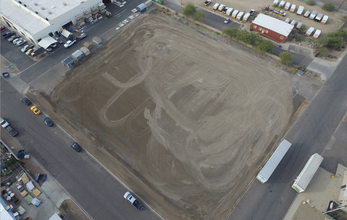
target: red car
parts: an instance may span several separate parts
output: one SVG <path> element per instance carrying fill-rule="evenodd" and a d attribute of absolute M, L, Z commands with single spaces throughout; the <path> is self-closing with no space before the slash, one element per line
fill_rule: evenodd
<path fill-rule="evenodd" d="M 5 29 L 4 25 L 3 27 L 2 25 L 0 29 L 1 30 Z"/>

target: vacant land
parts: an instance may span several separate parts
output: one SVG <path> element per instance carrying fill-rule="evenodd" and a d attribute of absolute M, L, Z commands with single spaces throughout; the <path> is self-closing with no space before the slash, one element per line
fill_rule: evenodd
<path fill-rule="evenodd" d="M 128 185 L 140 197 L 166 219 L 221 219 L 227 215 L 259 170 L 286 126 L 292 114 L 292 93 L 289 76 L 284 72 L 237 48 L 219 43 L 190 29 L 186 26 L 163 15 L 145 15 L 130 25 L 102 48 L 99 53 L 68 73 L 66 80 L 56 87 L 50 97 L 51 104 L 55 112 L 60 116 L 59 123 L 71 134 L 91 153 Z"/>

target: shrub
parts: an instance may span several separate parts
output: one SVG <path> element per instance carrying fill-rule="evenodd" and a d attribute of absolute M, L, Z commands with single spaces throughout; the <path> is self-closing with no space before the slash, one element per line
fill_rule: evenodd
<path fill-rule="evenodd" d="M 284 52 L 282 52 L 279 56 L 281 60 L 281 63 L 288 66 L 291 66 L 293 62 L 293 56 L 290 52 L 286 51 Z"/>
<path fill-rule="evenodd" d="M 194 4 L 190 2 L 188 3 L 187 3 L 185 7 L 184 6 L 182 14 L 188 17 L 193 16 L 196 12 L 196 8 Z"/>
<path fill-rule="evenodd" d="M 329 52 L 329 50 L 325 47 L 321 47 L 323 48 L 319 48 L 318 51 L 319 52 L 321 56 L 326 57 L 328 56 Z"/>
<path fill-rule="evenodd" d="M 306 4 L 311 6 L 315 5 L 315 0 L 309 0 L 306 2 L 308 3 Z"/>
<path fill-rule="evenodd" d="M 323 10 L 328 11 L 334 11 L 335 9 L 335 5 L 334 7 L 333 3 L 329 2 L 326 2 L 322 7 Z"/>
<path fill-rule="evenodd" d="M 273 51 L 273 42 L 269 40 L 265 39 L 259 39 L 261 40 L 257 41 L 255 47 L 254 45 L 254 49 L 262 53 L 271 53 L 272 55 Z"/>
<path fill-rule="evenodd" d="M 341 37 L 329 37 L 329 39 L 327 43 L 327 47 L 332 48 L 338 50 L 339 50 L 343 43 L 343 38 Z"/>
<path fill-rule="evenodd" d="M 194 14 L 193 18 L 194 20 L 199 21 L 200 21 L 200 22 L 204 20 L 207 16 L 204 12 L 200 11 L 198 11 Z"/>
<path fill-rule="evenodd" d="M 227 28 L 223 30 L 223 34 L 230 37 L 231 38 L 236 38 L 238 36 L 239 32 L 240 32 L 238 28 Z"/>

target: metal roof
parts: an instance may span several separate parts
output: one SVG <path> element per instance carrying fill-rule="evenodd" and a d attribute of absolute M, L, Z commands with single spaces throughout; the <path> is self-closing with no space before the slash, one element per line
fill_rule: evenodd
<path fill-rule="evenodd" d="M 46 49 L 51 45 L 55 43 L 57 43 L 57 42 L 54 38 L 50 37 L 45 37 L 47 38 L 43 38 L 39 43 L 38 41 L 38 45 Z"/>
<path fill-rule="evenodd" d="M 288 36 L 291 32 L 294 27 L 291 25 L 284 22 L 280 20 L 263 14 L 259 14 L 252 23 L 253 24 L 258 25 L 273 31 L 278 33 L 284 36 Z"/>

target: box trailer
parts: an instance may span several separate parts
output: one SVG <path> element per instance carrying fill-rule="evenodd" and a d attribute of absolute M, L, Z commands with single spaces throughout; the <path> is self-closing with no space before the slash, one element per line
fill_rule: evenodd
<path fill-rule="evenodd" d="M 304 15 L 304 17 L 309 17 L 311 12 L 310 11 L 306 11 Z"/>
<path fill-rule="evenodd" d="M 296 5 L 295 4 L 292 4 L 291 8 L 290 6 L 290 12 L 294 13 L 295 9 L 296 9 Z"/>
<path fill-rule="evenodd" d="M 299 6 L 297 12 L 298 15 L 301 15 L 302 14 L 304 10 L 304 6 Z"/>
<path fill-rule="evenodd" d="M 242 20 L 242 18 L 244 14 L 244 12 L 239 12 L 237 15 L 236 19 L 238 20 Z"/>
<path fill-rule="evenodd" d="M 308 185 L 312 179 L 314 175 L 318 169 L 324 158 L 320 155 L 316 153 L 309 158 L 309 159 L 300 173 L 295 180 L 292 186 L 292 188 L 298 192 L 299 193 L 305 191 Z"/>
<path fill-rule="evenodd" d="M 219 8 L 220 4 L 219 3 L 215 3 L 214 7 L 213 5 L 213 10 L 217 10 Z"/>
<path fill-rule="evenodd" d="M 234 10 L 231 16 L 234 18 L 236 18 L 236 17 L 239 12 L 238 10 Z"/>
<path fill-rule="evenodd" d="M 262 183 L 264 183 L 269 180 L 270 177 L 285 155 L 291 146 L 292 144 L 288 141 L 285 138 L 279 145 L 277 148 L 268 160 L 259 173 L 256 178 Z"/>
<path fill-rule="evenodd" d="M 284 22 L 289 24 L 290 22 L 290 18 L 286 18 L 285 20 L 286 21 Z"/>
<path fill-rule="evenodd" d="M 229 8 L 226 12 L 226 15 L 231 16 L 232 12 L 233 12 L 233 8 Z"/>
<path fill-rule="evenodd" d="M 284 9 L 287 10 L 289 10 L 291 3 L 289 2 L 288 1 L 285 5 Z"/>
<path fill-rule="evenodd" d="M 289 23 L 294 26 L 295 26 L 296 22 L 297 21 L 293 20 Z"/>
<path fill-rule="evenodd" d="M 247 21 L 250 16 L 250 13 L 246 13 L 243 17 L 242 21 L 243 19 L 243 21 Z"/>
<path fill-rule="evenodd" d="M 312 33 L 315 29 L 312 27 L 310 27 L 306 32 L 305 34 L 309 36 L 311 36 Z"/>
<path fill-rule="evenodd" d="M 328 20 L 328 15 L 324 15 L 320 23 L 326 24 L 327 20 Z"/>
<path fill-rule="evenodd" d="M 279 7 L 284 7 L 285 3 L 285 1 L 281 1 L 279 4 Z"/>
<path fill-rule="evenodd" d="M 225 7 L 225 6 L 226 5 L 222 4 L 218 7 L 218 11 L 222 11 Z"/>
<path fill-rule="evenodd" d="M 318 13 L 317 11 L 312 11 L 312 13 L 310 15 L 309 19 L 313 20 L 316 16 Z"/>
<path fill-rule="evenodd" d="M 315 17 L 315 21 L 320 22 L 322 19 L 324 15 L 321 13 L 317 13 L 319 14 Z"/>
<path fill-rule="evenodd" d="M 317 39 L 320 35 L 321 34 L 321 30 L 317 29 L 314 34 L 313 37 Z"/>
<path fill-rule="evenodd" d="M 273 5 L 277 6 L 279 2 L 279 0 L 274 0 Z"/>

